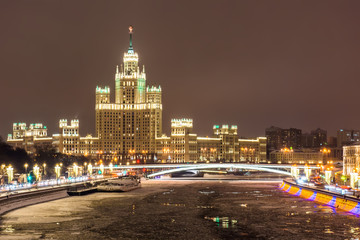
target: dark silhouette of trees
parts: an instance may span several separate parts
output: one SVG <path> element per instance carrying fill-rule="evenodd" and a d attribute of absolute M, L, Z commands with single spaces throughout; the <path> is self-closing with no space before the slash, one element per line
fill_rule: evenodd
<path fill-rule="evenodd" d="M 13 167 L 15 172 L 24 172 L 24 167 L 25 163 L 30 163 L 31 159 L 24 149 L 19 148 L 13 149 L 10 145 L 5 142 L 1 136 L 0 137 L 0 165 L 4 164 L 7 166 L 11 164 Z"/>

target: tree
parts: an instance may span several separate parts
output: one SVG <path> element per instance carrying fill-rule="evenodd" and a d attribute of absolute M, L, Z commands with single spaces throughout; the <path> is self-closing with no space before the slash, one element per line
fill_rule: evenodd
<path fill-rule="evenodd" d="M 24 149 L 19 148 L 13 149 L 13 147 L 5 142 L 1 136 L 0 137 L 0 165 L 5 164 L 6 166 L 11 165 L 14 167 L 15 172 L 23 172 L 25 163 L 29 163 L 31 159 Z"/>

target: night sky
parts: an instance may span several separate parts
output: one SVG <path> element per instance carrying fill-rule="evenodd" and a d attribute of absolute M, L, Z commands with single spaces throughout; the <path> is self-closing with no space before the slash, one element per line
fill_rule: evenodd
<path fill-rule="evenodd" d="M 41 122 L 48 126 L 50 134 L 58 132 L 58 121 L 62 118 L 79 118 L 82 136 L 95 131 L 95 86 L 109 85 L 114 100 L 114 77 L 116 65 L 121 63 L 123 54 L 128 48 L 128 25 L 134 25 L 134 48 L 140 58 L 140 65 L 145 65 L 147 74 L 147 85 L 161 85 L 163 92 L 163 132 L 170 133 L 170 118 L 194 118 L 194 132 L 202 136 L 211 135 L 213 124 L 237 124 L 239 135 L 249 137 L 264 136 L 266 127 L 273 125 L 285 128 L 294 127 L 309 131 L 319 127 L 328 130 L 329 135 L 334 135 L 339 128 L 360 128 L 359 92 L 360 84 L 360 1 L 312 1 L 259 1 L 223 1 L 183 1 L 125 1 L 55 0 L 33 1 L 1 0 L 0 5 L 0 78 L 1 86 L 0 135 L 4 137 L 12 132 L 12 122 Z"/>

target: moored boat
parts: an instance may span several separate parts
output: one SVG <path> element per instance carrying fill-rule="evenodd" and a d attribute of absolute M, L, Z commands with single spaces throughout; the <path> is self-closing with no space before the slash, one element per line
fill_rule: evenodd
<path fill-rule="evenodd" d="M 114 192 L 124 192 L 133 190 L 141 187 L 141 183 L 139 178 L 133 177 L 121 177 L 119 178 L 110 180 L 97 186 L 97 190 L 99 191 Z"/>

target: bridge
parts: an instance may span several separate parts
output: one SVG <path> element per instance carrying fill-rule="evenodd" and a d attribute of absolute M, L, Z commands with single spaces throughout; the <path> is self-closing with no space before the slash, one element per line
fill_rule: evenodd
<path fill-rule="evenodd" d="M 290 176 L 298 175 L 301 168 L 304 172 L 308 171 L 309 173 L 313 169 L 319 169 L 319 167 L 313 166 L 302 166 L 286 165 L 264 164 L 252 164 L 230 163 L 210 163 L 208 164 L 169 164 L 135 165 L 106 166 L 100 167 L 94 167 L 94 169 L 100 169 L 112 171 L 115 170 L 140 169 L 157 169 L 158 171 L 147 176 L 150 178 L 167 174 L 189 170 L 221 169 L 229 169 L 233 170 L 237 169 L 252 170 L 263 171 L 285 175 Z"/>

